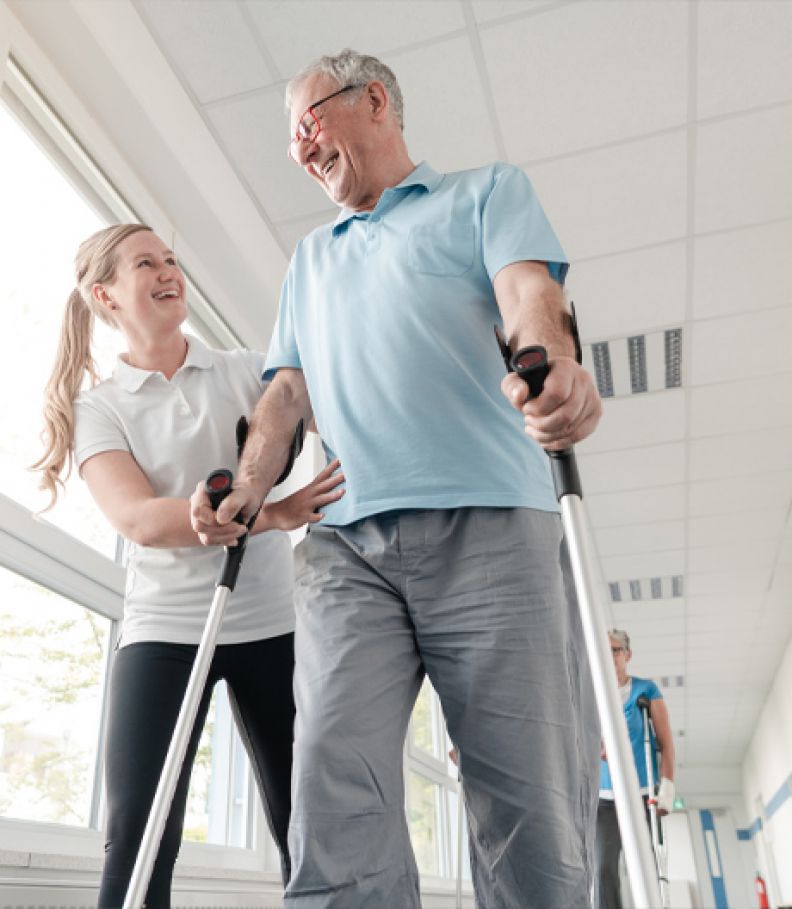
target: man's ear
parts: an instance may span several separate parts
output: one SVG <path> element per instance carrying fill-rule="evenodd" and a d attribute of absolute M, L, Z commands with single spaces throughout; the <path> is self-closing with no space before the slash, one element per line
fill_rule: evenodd
<path fill-rule="evenodd" d="M 366 96 L 369 109 L 374 119 L 379 121 L 383 120 L 389 111 L 390 101 L 386 88 L 382 82 L 375 80 L 366 85 Z"/>

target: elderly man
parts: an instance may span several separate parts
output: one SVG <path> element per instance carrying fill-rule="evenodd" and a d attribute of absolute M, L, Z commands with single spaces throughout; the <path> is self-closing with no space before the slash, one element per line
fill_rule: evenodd
<path fill-rule="evenodd" d="M 293 908 L 412 909 L 420 905 L 418 877 L 405 818 L 401 754 L 409 716 L 425 672 L 439 694 L 452 738 L 458 745 L 466 798 L 477 905 L 491 909 L 569 909 L 589 906 L 600 738 L 582 638 L 545 449 L 563 448 L 593 432 L 602 410 L 590 376 L 577 364 L 561 286 L 568 264 L 529 182 L 521 170 L 502 164 L 446 175 L 411 161 L 402 134 L 402 96 L 393 73 L 377 59 L 348 51 L 319 61 L 297 75 L 286 90 L 291 119 L 290 156 L 341 209 L 334 222 L 313 232 L 298 245 L 286 276 L 266 369 L 275 377 L 255 412 L 235 491 L 217 513 L 219 523 L 256 508 L 278 476 L 297 421 L 314 417 L 328 455 L 340 458 L 346 481 L 345 496 L 329 505 L 297 550 L 296 728 L 293 812 L 289 840 L 293 871 L 284 899 Z M 548 348 L 551 369 L 543 395 L 529 402 L 526 384 L 505 370 L 492 334 L 501 322 L 513 350 L 537 342 Z M 211 542 L 215 519 L 198 493 L 193 508 L 194 527 Z"/>

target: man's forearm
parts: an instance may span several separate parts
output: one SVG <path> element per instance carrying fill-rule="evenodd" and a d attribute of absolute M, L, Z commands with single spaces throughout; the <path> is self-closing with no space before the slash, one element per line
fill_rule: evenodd
<path fill-rule="evenodd" d="M 504 321 L 504 329 L 512 352 L 526 346 L 540 344 L 546 348 L 550 359 L 560 356 L 575 357 L 575 347 L 571 330 L 571 320 L 561 286 L 551 278 L 544 263 L 522 262 L 505 268 L 495 279 L 495 291 Z"/>
<path fill-rule="evenodd" d="M 312 416 L 307 394 L 287 381 L 278 381 L 278 376 L 259 401 L 252 416 L 248 436 L 238 470 L 239 481 L 256 489 L 263 500 L 283 470 L 287 462 L 295 431 L 300 418 L 308 422 Z"/>

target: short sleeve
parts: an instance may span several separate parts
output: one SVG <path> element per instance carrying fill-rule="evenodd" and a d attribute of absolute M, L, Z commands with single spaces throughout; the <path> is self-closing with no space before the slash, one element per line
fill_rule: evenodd
<path fill-rule="evenodd" d="M 650 701 L 654 700 L 663 699 L 663 695 L 657 684 L 652 679 L 645 679 L 645 689 L 643 693 Z"/>
<path fill-rule="evenodd" d="M 482 209 L 482 251 L 484 263 L 491 281 L 502 268 L 519 261 L 542 261 L 547 263 L 550 274 L 562 286 L 568 269 L 568 261 L 528 177 L 522 170 L 511 165 L 499 164 L 494 169 L 493 185 Z"/>
<path fill-rule="evenodd" d="M 292 263 L 282 286 L 277 320 L 267 353 L 262 379 L 267 382 L 272 379 L 278 368 L 285 367 L 302 369 L 295 333 L 293 312 L 294 286 L 294 259 Z"/>
<path fill-rule="evenodd" d="M 79 470 L 91 456 L 107 451 L 121 451 L 132 452 L 122 428 L 114 418 L 95 402 L 83 395 L 74 402 L 75 427 L 74 432 L 74 457 Z"/>

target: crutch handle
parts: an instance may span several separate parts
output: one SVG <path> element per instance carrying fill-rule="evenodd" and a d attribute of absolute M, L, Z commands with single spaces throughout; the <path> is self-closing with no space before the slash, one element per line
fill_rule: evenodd
<path fill-rule="evenodd" d="M 239 538 L 234 546 L 226 548 L 226 556 L 216 585 L 226 587 L 232 592 L 235 586 L 248 537 L 248 532 Z M 205 489 L 209 498 L 212 509 L 216 511 L 220 504 L 230 493 L 233 487 L 233 473 L 229 470 L 224 468 L 211 471 L 205 483 Z M 246 524 L 240 511 L 233 520 L 242 524 Z M 248 530 L 252 527 L 258 512 L 247 523 Z"/>
<path fill-rule="evenodd" d="M 233 475 L 231 471 L 227 469 L 217 469 L 210 473 L 205 483 L 205 489 L 209 498 L 212 509 L 216 511 L 220 504 L 231 492 L 233 485 Z"/>
<path fill-rule="evenodd" d="M 539 397 L 543 390 L 545 381 L 550 371 L 546 349 L 538 344 L 522 348 L 506 359 L 506 352 L 502 350 L 507 363 L 507 367 L 528 384 L 531 398 Z M 560 451 L 547 451 L 551 464 L 551 470 L 555 489 L 558 500 L 568 495 L 574 495 L 582 499 L 582 486 L 573 449 L 571 447 Z"/>

